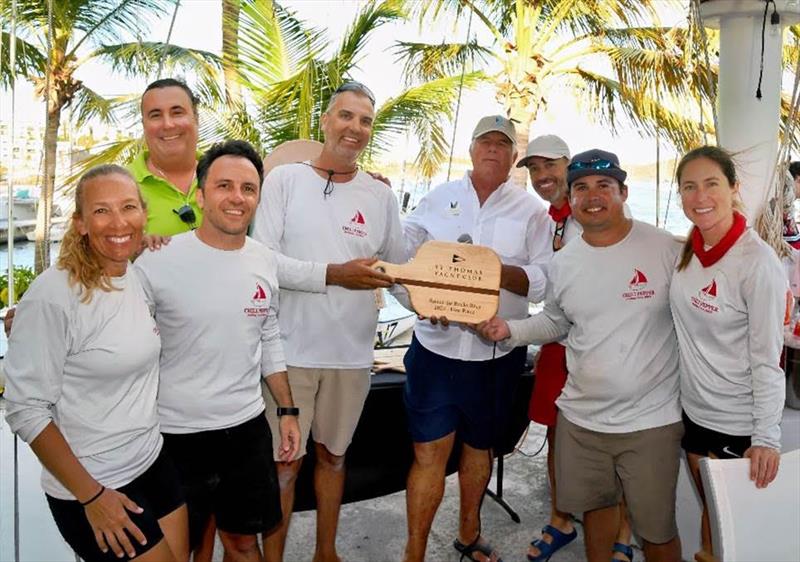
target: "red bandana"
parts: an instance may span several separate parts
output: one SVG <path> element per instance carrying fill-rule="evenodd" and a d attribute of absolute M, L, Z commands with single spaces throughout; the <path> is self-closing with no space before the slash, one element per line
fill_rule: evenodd
<path fill-rule="evenodd" d="M 732 226 L 719 242 L 708 250 L 704 250 L 704 241 L 702 235 L 696 225 L 691 232 L 692 248 L 703 267 L 708 267 L 714 264 L 721 259 L 740 237 L 744 232 L 746 228 L 746 220 L 744 216 L 734 210 L 734 217 Z"/>
<path fill-rule="evenodd" d="M 548 214 L 549 214 L 553 221 L 557 223 L 563 221 L 571 215 L 571 208 L 568 199 L 563 206 L 559 209 L 557 209 L 551 204 L 548 210 Z"/>

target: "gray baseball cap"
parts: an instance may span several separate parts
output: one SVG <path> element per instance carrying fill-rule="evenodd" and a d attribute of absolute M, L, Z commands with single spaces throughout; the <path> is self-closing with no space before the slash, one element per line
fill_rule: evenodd
<path fill-rule="evenodd" d="M 512 144 L 516 145 L 516 132 L 515 127 L 512 121 L 505 117 L 500 115 L 494 115 L 481 118 L 473 131 L 472 140 L 490 132 L 498 132 L 502 133 L 510 139 Z"/>
<path fill-rule="evenodd" d="M 565 141 L 556 135 L 542 135 L 535 138 L 529 142 L 525 156 L 515 166 L 519 168 L 526 167 L 532 156 L 541 157 L 549 159 L 570 158 L 570 151 Z"/>

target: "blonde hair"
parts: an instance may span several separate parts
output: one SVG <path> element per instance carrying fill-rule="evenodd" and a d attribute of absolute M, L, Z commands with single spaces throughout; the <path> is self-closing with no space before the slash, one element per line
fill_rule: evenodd
<path fill-rule="evenodd" d="M 683 170 L 688 163 L 701 158 L 705 158 L 717 164 L 732 187 L 738 182 L 733 155 L 724 149 L 716 146 L 706 145 L 694 149 L 683 156 L 676 169 L 676 177 L 678 193 L 680 193 L 680 180 Z M 692 227 L 684 244 L 677 267 L 678 272 L 684 270 L 689 264 L 694 254 L 691 234 L 694 227 Z M 744 204 L 735 193 L 732 200 L 732 209 L 744 214 Z"/>
<path fill-rule="evenodd" d="M 86 184 L 91 180 L 105 176 L 118 175 L 126 177 L 136 186 L 135 180 L 129 171 L 119 165 L 101 165 L 90 169 L 80 179 L 75 190 L 75 209 L 68 228 L 63 237 L 57 262 L 57 268 L 68 272 L 70 286 L 80 285 L 81 291 L 81 302 L 90 303 L 93 291 L 97 289 L 108 292 L 116 289 L 113 285 L 111 279 L 104 271 L 101 261 L 90 245 L 87 235 L 80 235 L 75 220 L 82 217 Z M 145 205 L 137 186 L 137 192 L 144 210 Z"/>

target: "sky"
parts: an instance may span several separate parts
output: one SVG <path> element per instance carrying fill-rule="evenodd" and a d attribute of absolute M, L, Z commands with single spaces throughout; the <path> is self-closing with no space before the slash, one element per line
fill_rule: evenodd
<path fill-rule="evenodd" d="M 653 162 L 656 157 L 656 140 L 643 139 L 632 130 L 615 137 L 603 128 L 594 124 L 589 116 L 581 114 L 568 96 L 554 96 L 549 102 L 547 110 L 540 115 L 532 128 L 531 137 L 539 134 L 552 133 L 562 136 L 570 146 L 573 153 L 596 147 L 614 150 L 624 163 L 637 164 Z M 421 29 L 416 23 L 386 25 L 370 39 L 368 52 L 354 73 L 354 78 L 364 82 L 375 92 L 379 102 L 399 92 L 401 66 L 391 53 L 394 42 L 399 39 L 435 42 L 466 37 L 466 17 L 458 22 Z M 179 45 L 219 52 L 221 47 L 221 33 L 220 26 L 221 8 L 219 0 L 182 0 L 177 15 L 171 41 Z M 365 4 L 364 0 L 288 0 L 283 4 L 297 12 L 299 17 L 317 26 L 326 28 L 332 44 L 336 45 L 355 14 Z M 496 102 L 492 86 L 488 85 L 475 90 L 465 90 L 456 129 L 454 154 L 458 158 L 467 158 L 471 130 L 482 115 L 501 113 L 503 108 Z M 87 68 L 79 76 L 90 87 L 103 95 L 116 95 L 141 91 L 149 80 L 135 80 L 112 74 L 108 68 L 98 64 Z M 18 123 L 43 123 L 44 106 L 34 99 L 32 88 L 26 83 L 17 83 L 15 114 Z M 164 41 L 167 37 L 170 17 L 165 17 L 149 26 L 144 39 Z M 5 91 L 0 102 L 0 120 L 7 121 L 10 114 L 10 95 Z M 408 151 L 407 159 L 413 159 L 416 143 L 398 139 L 397 154 Z M 490 44 L 488 35 L 477 37 L 482 44 Z M 672 13 L 671 18 L 683 17 L 681 13 Z M 662 147 L 662 158 L 670 157 L 666 152 Z M 452 128 L 446 134 L 451 139 Z"/>

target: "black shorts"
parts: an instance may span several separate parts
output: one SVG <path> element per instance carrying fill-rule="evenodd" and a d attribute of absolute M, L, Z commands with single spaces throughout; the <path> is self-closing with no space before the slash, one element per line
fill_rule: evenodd
<path fill-rule="evenodd" d="M 128 484 L 117 489 L 144 510 L 139 514 L 128 511 L 128 515 L 133 523 L 137 526 L 147 539 L 147 545 L 142 545 L 128 533 L 129 539 L 138 557 L 157 544 L 164 536 L 157 521 L 185 504 L 176 469 L 163 448 L 155 462 L 141 475 Z M 46 495 L 50 509 L 61 535 L 78 556 L 86 562 L 104 562 L 130 560 L 126 553 L 122 558 L 118 558 L 110 548 L 105 554 L 100 550 L 83 508 L 78 501 L 57 499 Z"/>
<path fill-rule="evenodd" d="M 280 495 L 272 450 L 272 436 L 263 412 L 251 420 L 230 428 L 185 434 L 164 434 L 165 447 L 176 465 L 186 498 L 189 515 L 190 548 L 198 547 L 209 517 L 214 514 L 218 529 L 234 534 L 253 535 L 270 530 L 281 521 Z"/>
<path fill-rule="evenodd" d="M 728 459 L 743 458 L 745 452 L 751 445 L 751 436 L 735 436 L 722 433 L 701 426 L 693 422 L 684 411 L 682 415 L 685 432 L 680 446 L 687 452 L 703 456 L 712 455 L 721 459 Z"/>
<path fill-rule="evenodd" d="M 436 440 L 456 431 L 462 441 L 473 448 L 482 450 L 496 448 L 508 422 L 515 389 L 524 367 L 526 347 L 519 347 L 499 358 L 483 361 L 467 361 L 448 358 L 428 350 L 414 336 L 404 359 L 406 378 L 404 394 L 409 429 L 413 442 L 422 443 Z"/>

